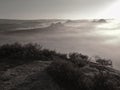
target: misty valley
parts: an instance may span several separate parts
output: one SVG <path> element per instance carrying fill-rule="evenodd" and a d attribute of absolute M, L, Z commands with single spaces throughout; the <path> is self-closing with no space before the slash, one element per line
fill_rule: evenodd
<path fill-rule="evenodd" d="M 101 57 L 112 59 L 114 64 L 114 67 L 118 69 L 120 68 L 119 54 L 120 52 L 119 46 L 120 40 L 119 42 L 120 36 L 119 37 L 120 31 L 120 21 L 116 20 L 109 19 L 103 20 L 105 19 L 86 20 L 88 19 L 78 20 L 53 20 L 55 19 L 47 20 L 7 20 L 1 19 L 0 22 L 0 44 L 2 45 L 8 43 L 12 43 L 17 42 L 25 44 L 26 43 L 37 43 L 41 45 L 45 48 L 52 49 L 50 50 L 55 50 L 59 52 L 66 53 L 73 52 L 77 52 L 86 54 L 92 57 L 99 55 Z"/>
<path fill-rule="evenodd" d="M 0 90 L 120 90 L 120 63 L 119 58 L 120 48 L 119 43 L 120 45 L 120 21 L 112 19 L 84 19 L 78 20 L 56 19 L 52 19 L 30 20 L 18 20 L 0 19 Z"/>

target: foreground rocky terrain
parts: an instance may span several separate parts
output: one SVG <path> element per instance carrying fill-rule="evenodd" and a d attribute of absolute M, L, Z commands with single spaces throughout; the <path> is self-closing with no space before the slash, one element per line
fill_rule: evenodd
<path fill-rule="evenodd" d="M 12 68 L 9 69 L 5 71 L 1 71 L 0 80 L 0 90 L 60 90 L 58 86 L 58 85 L 55 84 L 52 79 L 46 72 L 44 69 L 52 62 L 48 61 L 37 61 L 32 63 L 20 65 L 16 67 Z"/>
<path fill-rule="evenodd" d="M 53 76 L 52 78 L 51 76 L 46 70 L 47 67 L 50 67 L 50 65 L 54 65 L 52 62 L 53 61 L 35 61 L 33 62 L 21 65 L 15 66 L 17 67 L 10 68 L 5 71 L 0 70 L 1 75 L 0 76 L 0 90 L 68 90 L 58 85 L 55 80 Z M 80 71 L 83 72 L 84 76 L 83 75 L 84 81 L 85 84 L 86 82 L 87 87 L 91 87 L 94 83 L 94 80 L 93 80 L 96 74 L 98 74 L 100 69 L 102 69 L 100 70 L 104 69 L 104 72 L 109 72 L 109 76 L 107 77 L 110 77 L 108 81 L 108 83 L 112 85 L 112 84 L 116 84 L 117 85 L 120 81 L 120 73 L 119 71 L 114 69 L 110 67 L 103 67 L 101 68 L 101 65 L 98 65 L 94 63 L 90 63 L 90 64 L 80 68 Z M 57 66 L 56 67 L 57 69 L 53 69 L 56 70 L 58 69 L 58 68 L 59 66 L 59 70 L 58 72 L 61 72 L 61 68 L 60 65 L 62 63 L 56 63 Z M 69 79 L 69 76 L 72 80 L 74 77 L 70 77 L 70 76 L 72 76 L 69 69 L 69 74 L 66 78 L 68 77 Z M 120 87 L 115 87 L 118 88 L 114 90 L 120 90 Z M 66 64 L 66 67 L 69 67 L 69 62 L 67 66 Z M 67 72 L 68 74 L 68 70 L 66 68 L 66 74 Z M 63 69 L 65 68 L 63 62 Z M 58 79 L 58 80 L 60 79 L 61 80 L 60 75 Z M 56 71 L 52 72 L 52 73 L 56 73 Z M 55 74 L 56 76 L 57 77 L 58 77 L 57 74 Z M 64 71 L 64 70 L 62 71 L 63 73 Z M 75 73 L 74 71 L 73 74 Z M 64 77 L 63 80 L 64 82 Z M 54 67 L 56 66 L 52 66 Z M 68 68 L 70 69 L 72 68 Z M 110 88 L 109 90 L 111 90 Z M 64 75 L 65 73 L 63 74 Z M 67 83 L 66 84 L 67 86 Z"/>
<path fill-rule="evenodd" d="M 82 53 L 72 53 L 66 54 L 58 53 L 54 51 L 48 49 L 44 49 L 40 46 L 35 44 L 27 44 L 23 45 L 23 44 L 16 43 L 14 44 L 6 44 L 0 47 L 0 90 L 120 90 L 120 71 L 114 69 L 112 62 L 112 60 L 98 57 L 97 57 L 94 62 L 89 56 L 81 54 Z"/>

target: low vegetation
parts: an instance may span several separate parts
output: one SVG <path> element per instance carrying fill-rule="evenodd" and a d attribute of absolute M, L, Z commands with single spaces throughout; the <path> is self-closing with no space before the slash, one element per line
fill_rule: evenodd
<path fill-rule="evenodd" d="M 120 90 L 120 75 L 115 75 L 115 73 L 108 70 L 109 69 L 107 68 L 112 69 L 112 68 L 111 64 L 108 63 L 113 61 L 104 59 L 100 58 L 97 58 L 95 63 L 91 62 L 91 61 L 88 56 L 77 53 L 71 53 L 73 54 L 69 54 L 69 58 L 66 60 L 57 60 L 52 63 L 47 69 L 48 74 L 53 78 L 55 82 L 59 84 L 60 86 L 66 90 Z"/>
<path fill-rule="evenodd" d="M 37 60 L 45 61 L 49 61 L 54 60 L 55 57 L 58 57 L 63 58 L 67 55 L 63 54 L 60 54 L 55 51 L 42 48 L 41 46 L 37 44 L 33 44 L 31 43 L 27 44 L 13 43 L 14 44 L 9 44 L 1 45 L 0 48 L 0 64 L 3 63 L 5 63 L 9 65 L 14 66 L 27 63 L 34 61 L 39 61 Z"/>
<path fill-rule="evenodd" d="M 115 72 L 113 71 L 115 71 L 112 67 L 112 62 L 113 61 L 102 58 L 96 58 L 96 62 L 92 62 L 90 58 L 86 55 L 80 54 L 82 53 L 77 53 L 63 54 L 58 53 L 55 51 L 50 50 L 42 48 L 40 45 L 36 44 L 23 44 L 16 43 L 12 44 L 7 44 L 0 46 L 0 64 L 4 63 L 11 66 L 9 68 L 17 65 L 29 63 L 35 61 L 52 61 L 52 62 L 45 70 L 47 71 L 48 75 L 52 77 L 53 81 L 57 83 L 59 86 L 65 90 L 120 90 L 120 74 Z"/>

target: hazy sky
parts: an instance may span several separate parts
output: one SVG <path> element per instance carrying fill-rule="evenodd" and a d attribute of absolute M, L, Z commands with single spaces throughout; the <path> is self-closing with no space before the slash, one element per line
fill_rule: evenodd
<path fill-rule="evenodd" d="M 33 19 L 50 18 L 63 18 L 72 19 L 89 18 L 118 18 L 120 17 L 120 13 L 117 12 L 120 12 L 115 10 L 120 8 L 120 1 L 118 0 L 0 0 L 0 18 L 7 18 L 28 19 Z"/>

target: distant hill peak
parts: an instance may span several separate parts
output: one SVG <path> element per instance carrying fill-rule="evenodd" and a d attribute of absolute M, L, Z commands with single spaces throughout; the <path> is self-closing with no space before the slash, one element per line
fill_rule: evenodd
<path fill-rule="evenodd" d="M 47 28 L 51 28 L 53 29 L 56 28 L 54 29 L 58 28 L 65 27 L 64 24 L 60 23 L 62 22 L 56 22 L 58 23 L 53 23 Z"/>
<path fill-rule="evenodd" d="M 94 20 L 93 21 L 93 22 L 102 23 L 106 23 L 108 21 L 104 19 L 96 19 Z"/>

